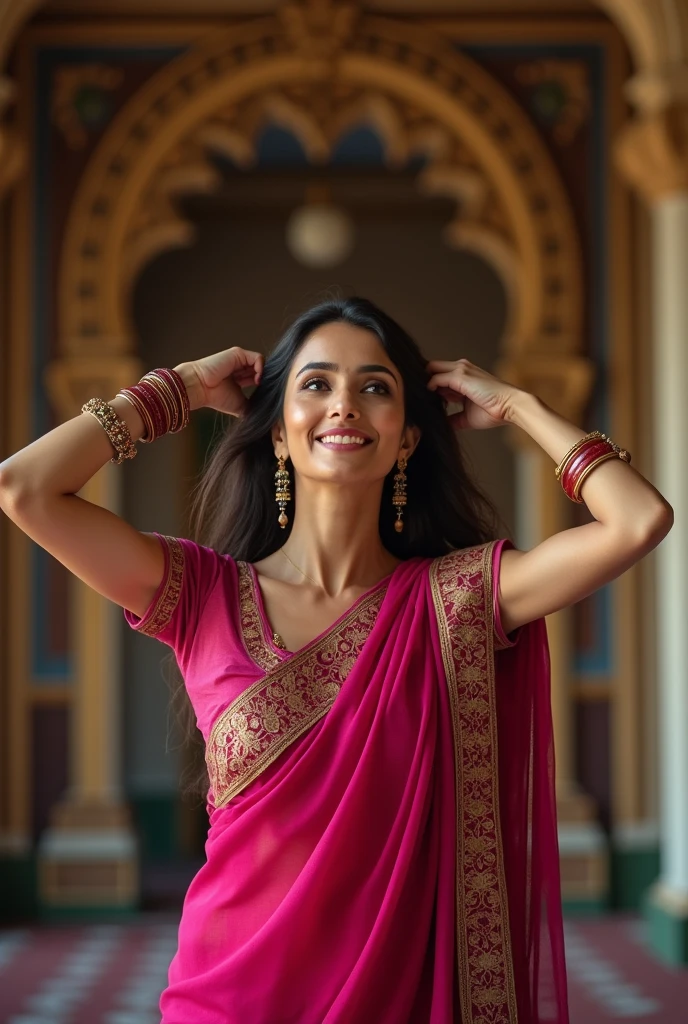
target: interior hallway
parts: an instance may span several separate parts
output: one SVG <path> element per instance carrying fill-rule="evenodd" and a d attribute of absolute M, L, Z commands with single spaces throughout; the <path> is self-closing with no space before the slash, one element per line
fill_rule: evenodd
<path fill-rule="evenodd" d="M 0 930 L 0 1023 L 5 1024 L 159 1024 L 158 999 L 176 943 L 177 915 L 166 912 L 146 914 L 132 923 L 45 927 Z M 640 1024 L 686 1024 L 688 999 L 688 972 L 681 968 L 671 968 L 655 959 L 643 942 L 642 921 L 634 915 L 591 919 L 569 919 L 566 928 L 571 1024 L 607 1024 L 614 1021 L 632 1020 Z"/>

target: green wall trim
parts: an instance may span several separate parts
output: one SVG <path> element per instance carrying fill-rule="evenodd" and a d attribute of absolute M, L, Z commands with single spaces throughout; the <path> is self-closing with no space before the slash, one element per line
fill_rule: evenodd
<path fill-rule="evenodd" d="M 140 844 L 140 856 L 142 861 L 149 863 L 179 860 L 182 856 L 180 842 L 180 799 L 176 791 L 168 794 L 129 794 L 128 798 L 133 814 L 135 826 Z"/>
<path fill-rule="evenodd" d="M 0 921 L 7 923 L 34 919 L 37 913 L 38 901 L 37 867 L 35 854 L 31 852 L 20 856 L 4 854 L 0 855 Z"/>
<path fill-rule="evenodd" d="M 688 915 L 675 915 L 662 906 L 658 905 L 650 891 L 643 902 L 643 915 L 647 923 L 647 936 L 650 946 L 660 959 L 673 966 L 688 966 Z"/>
<path fill-rule="evenodd" d="M 120 907 L 105 906 L 68 906 L 60 907 L 41 905 L 38 918 L 43 922 L 50 923 L 101 923 L 105 924 L 127 922 L 141 917 L 141 912 L 137 905 L 124 905 Z"/>
<path fill-rule="evenodd" d="M 658 845 L 633 850 L 613 848 L 611 855 L 611 899 L 613 909 L 624 910 L 641 910 L 647 891 L 660 875 L 660 850 Z"/>
<path fill-rule="evenodd" d="M 596 916 L 604 914 L 609 911 L 609 901 L 604 897 L 599 898 L 565 899 L 562 902 L 563 912 L 566 917 L 573 917 Z"/>

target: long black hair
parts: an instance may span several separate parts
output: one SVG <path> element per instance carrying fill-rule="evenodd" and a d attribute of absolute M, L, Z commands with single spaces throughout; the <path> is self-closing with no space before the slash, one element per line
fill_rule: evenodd
<path fill-rule="evenodd" d="M 213 448 L 197 485 L 191 508 L 191 532 L 196 541 L 239 560 L 255 562 L 268 556 L 284 544 L 291 530 L 298 493 L 293 485 L 289 522 L 285 530 L 278 526 L 274 476 L 276 465 L 271 429 L 281 418 L 288 375 L 299 349 L 315 330 L 330 322 L 343 322 L 374 333 L 403 379 L 406 424 L 418 427 L 422 435 L 406 469 L 408 502 L 405 508 L 403 533 L 395 532 L 392 501 L 394 465 L 384 480 L 378 527 L 384 547 L 400 560 L 416 556 L 434 557 L 495 538 L 498 518 L 493 505 L 469 476 L 456 434 L 448 422 L 442 397 L 427 389 L 426 361 L 416 343 L 398 323 L 368 299 L 355 297 L 331 297 L 301 313 L 282 335 L 265 362 L 262 379 L 249 398 L 244 416 L 231 421 Z M 176 672 L 173 686 L 179 711 L 191 711 L 181 679 Z M 183 715 L 186 722 L 193 721 L 193 715 Z M 207 778 L 194 780 L 207 786 Z M 285 462 L 291 476 L 291 461 Z"/>

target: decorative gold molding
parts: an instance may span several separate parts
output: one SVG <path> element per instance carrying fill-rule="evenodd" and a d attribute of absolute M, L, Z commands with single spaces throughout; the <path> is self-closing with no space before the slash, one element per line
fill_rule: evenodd
<path fill-rule="evenodd" d="M 351 41 L 360 11 L 356 3 L 338 3 L 331 0 L 300 0 L 286 3 L 279 9 L 278 14 L 287 41 L 308 68 L 309 75 L 326 78 L 335 74 L 337 58 Z"/>
<path fill-rule="evenodd" d="M 46 0 L 0 0 L 0 75 L 4 70 L 8 55 L 20 30 L 29 19 L 43 4 Z"/>
<path fill-rule="evenodd" d="M 123 74 L 120 69 L 110 68 L 101 64 L 67 65 L 59 67 L 55 71 L 52 100 L 52 117 L 71 149 L 83 149 L 88 142 L 88 133 L 77 107 L 79 96 L 84 90 L 92 90 L 96 96 L 98 92 L 104 94 L 114 89 L 121 83 Z"/>
<path fill-rule="evenodd" d="M 642 117 L 628 123 L 617 140 L 615 147 L 615 158 L 619 170 L 649 204 L 655 203 L 673 194 L 688 191 L 688 101 Z"/>
<path fill-rule="evenodd" d="M 131 286 L 144 263 L 162 249 L 192 242 L 193 232 L 174 207 L 179 192 L 213 189 L 217 179 L 207 157 L 214 148 L 250 167 L 256 138 L 265 124 L 277 121 L 296 133 L 313 163 L 325 163 L 340 135 L 362 121 L 372 124 L 382 137 L 390 165 L 401 166 L 415 153 L 425 153 L 428 161 L 418 180 L 421 189 L 454 197 L 458 213 L 447 231 L 448 243 L 476 250 L 493 264 L 504 281 L 511 300 L 503 347 L 512 353 L 528 350 L 575 353 L 581 346 L 582 280 L 579 244 L 568 198 L 543 142 L 518 105 L 492 76 L 424 27 L 386 19 L 336 14 L 347 9 L 318 4 L 284 9 L 279 17 L 255 19 L 199 40 L 193 50 L 166 66 L 133 97 L 105 134 L 84 175 L 69 217 L 61 263 L 60 343 L 64 352 L 133 351 L 135 344 L 128 311 Z M 301 53 L 316 42 L 323 52 L 338 54 L 325 81 Z"/>
<path fill-rule="evenodd" d="M 598 0 L 599 4 L 617 24 L 629 44 L 636 66 L 635 73 L 625 85 L 625 95 L 637 112 L 637 118 L 624 128 L 616 143 L 615 154 L 618 169 L 647 202 L 652 204 L 665 197 L 688 189 L 688 116 L 688 5 L 682 0 Z"/>
<path fill-rule="evenodd" d="M 636 72 L 626 85 L 627 98 L 640 112 L 654 113 L 675 102 L 688 99 L 688 8 L 683 0 L 597 0 L 598 4 L 616 24 L 625 38 L 633 56 Z"/>
<path fill-rule="evenodd" d="M 47 366 L 44 375 L 44 384 L 52 405 L 63 419 L 69 419 L 79 414 L 82 406 L 90 397 L 101 397 L 107 400 L 115 396 L 117 392 L 141 377 L 144 371 L 140 360 L 132 356 L 111 356 L 103 355 L 82 355 L 77 358 L 65 357 L 55 360 Z"/>
<path fill-rule="evenodd" d="M 527 62 L 520 65 L 517 69 L 517 78 L 522 82 L 534 88 L 557 87 L 562 91 L 561 109 L 553 124 L 552 133 L 557 142 L 563 145 L 570 145 L 587 119 L 590 109 L 590 91 L 587 65 L 581 60 L 548 59 Z"/>

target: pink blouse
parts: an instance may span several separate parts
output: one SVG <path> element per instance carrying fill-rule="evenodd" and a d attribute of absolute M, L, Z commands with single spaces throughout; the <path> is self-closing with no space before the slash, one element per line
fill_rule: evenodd
<path fill-rule="evenodd" d="M 165 558 L 164 575 L 147 611 L 141 618 L 125 608 L 124 617 L 129 626 L 168 645 L 174 651 L 202 735 L 207 742 L 215 718 L 237 697 L 268 670 L 294 655 L 276 646 L 267 617 L 256 570 L 251 563 L 240 561 L 190 540 L 155 533 L 161 543 Z M 499 562 L 504 545 L 511 547 L 510 541 L 504 540 L 495 545 L 493 560 L 493 598 L 496 650 L 513 646 L 518 638 L 518 629 L 508 638 L 502 628 L 498 598 Z M 379 587 L 384 587 L 391 577 L 386 577 L 359 598 L 353 608 Z M 323 632 L 328 633 L 349 613 L 350 609 Z"/>

